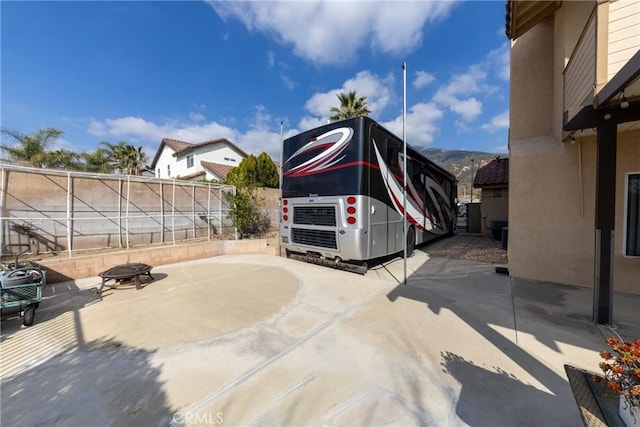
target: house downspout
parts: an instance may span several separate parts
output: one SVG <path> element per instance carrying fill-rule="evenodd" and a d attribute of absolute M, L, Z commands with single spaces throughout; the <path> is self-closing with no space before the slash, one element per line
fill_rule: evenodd
<path fill-rule="evenodd" d="M 584 196 L 583 171 L 582 150 L 581 146 L 582 140 L 581 137 L 578 141 L 578 153 L 579 185 L 580 207 L 580 215 L 583 220 L 584 218 Z"/>

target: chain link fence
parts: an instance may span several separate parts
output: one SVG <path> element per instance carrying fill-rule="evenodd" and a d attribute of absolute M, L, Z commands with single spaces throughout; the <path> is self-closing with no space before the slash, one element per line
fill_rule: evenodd
<path fill-rule="evenodd" d="M 136 176 L 84 173 L 37 169 L 10 165 L 0 165 L 0 247 L 3 254 L 14 254 L 23 250 L 32 253 L 68 253 L 109 248 L 129 248 L 134 245 L 168 244 L 195 239 L 210 239 L 223 236 L 235 237 L 236 231 L 228 215 L 231 206 L 224 194 L 236 192 L 232 186 Z"/>

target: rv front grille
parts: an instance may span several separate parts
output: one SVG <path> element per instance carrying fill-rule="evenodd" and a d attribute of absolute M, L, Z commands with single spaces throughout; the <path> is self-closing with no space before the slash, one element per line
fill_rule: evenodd
<path fill-rule="evenodd" d="M 309 225 L 332 226 L 336 226 L 336 210 L 334 206 L 294 206 L 293 222 L 294 224 Z"/>
<path fill-rule="evenodd" d="M 337 249 L 336 235 L 335 231 L 292 228 L 291 230 L 292 242 L 298 244 L 334 249 Z"/>

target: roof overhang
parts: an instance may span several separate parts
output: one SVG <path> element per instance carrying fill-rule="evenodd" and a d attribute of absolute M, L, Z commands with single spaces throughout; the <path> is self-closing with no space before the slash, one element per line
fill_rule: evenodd
<path fill-rule="evenodd" d="M 612 104 L 620 104 L 623 97 L 627 99 L 636 99 L 640 100 L 640 51 L 638 51 L 623 67 L 600 91 L 596 96 L 595 105 L 599 108 L 603 108 Z"/>
<path fill-rule="evenodd" d="M 638 51 L 625 65 L 598 93 L 595 97 L 593 105 L 588 105 L 581 108 L 576 114 L 572 114 L 572 119 L 564 123 L 563 131 L 572 131 L 596 127 L 603 120 L 613 120 L 619 124 L 623 124 L 640 120 L 640 51 Z M 568 117 L 568 112 L 565 112 L 565 117 Z"/>
<path fill-rule="evenodd" d="M 562 0 L 508 0 L 506 4 L 506 19 L 505 32 L 510 39 L 514 40 L 521 36 L 548 17 L 552 15 L 562 4 Z"/>

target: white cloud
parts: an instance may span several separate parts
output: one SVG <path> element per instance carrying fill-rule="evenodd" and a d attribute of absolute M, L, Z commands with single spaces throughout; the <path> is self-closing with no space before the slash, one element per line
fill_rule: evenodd
<path fill-rule="evenodd" d="M 449 110 L 458 114 L 466 121 L 471 121 L 478 117 L 482 112 L 482 102 L 470 95 L 477 94 L 486 94 L 492 92 L 494 88 L 483 83 L 487 77 L 487 73 L 478 65 L 474 65 L 469 68 L 468 72 L 453 76 L 447 84 L 438 89 L 433 98 L 434 101 L 450 109 Z"/>
<path fill-rule="evenodd" d="M 492 118 L 490 122 L 481 126 L 481 128 L 490 133 L 493 133 L 501 129 L 509 129 L 509 112 L 508 110 Z"/>
<path fill-rule="evenodd" d="M 416 48 L 422 42 L 422 30 L 425 25 L 439 22 L 447 17 L 455 1 L 375 2 L 356 1 L 352 2 L 322 1 L 287 2 L 227 2 L 209 1 L 208 3 L 223 20 L 234 18 L 242 22 L 249 31 L 257 31 L 265 33 L 273 37 L 282 44 L 291 45 L 295 54 L 300 57 L 319 64 L 337 64 L 354 61 L 358 50 L 365 46 L 387 53 L 396 54 L 405 54 Z"/>
<path fill-rule="evenodd" d="M 267 130 L 250 129 L 245 133 L 238 135 L 238 139 L 236 142 L 245 152 L 254 154 L 255 155 L 265 152 L 270 155 L 273 159 L 278 160 L 280 156 L 280 133 Z"/>
<path fill-rule="evenodd" d="M 418 89 L 424 88 L 430 84 L 434 81 L 435 81 L 435 77 L 431 74 L 428 73 L 424 71 L 417 71 L 415 74 L 416 76 L 413 82 L 413 86 Z"/>
<path fill-rule="evenodd" d="M 189 112 L 189 118 L 194 121 L 204 121 L 206 118 L 202 113 L 196 112 Z"/>
<path fill-rule="evenodd" d="M 473 97 L 464 100 L 460 100 L 456 103 L 449 106 L 450 110 L 460 115 L 466 121 L 471 121 L 478 117 L 482 112 L 482 103 L 475 98 Z"/>
<path fill-rule="evenodd" d="M 88 130 L 87 129 L 88 133 L 97 136 L 103 136 L 107 134 L 106 126 L 98 121 L 94 119 L 91 119 Z"/>
<path fill-rule="evenodd" d="M 269 67 L 274 67 L 275 65 L 275 56 L 273 52 L 274 51 L 268 51 L 267 54 L 267 60 Z"/>
<path fill-rule="evenodd" d="M 281 72 L 280 77 L 282 81 L 287 88 L 287 89 L 291 90 L 296 89 L 294 88 L 298 86 L 298 83 L 291 79 L 286 75 L 282 73 Z"/>
<path fill-rule="evenodd" d="M 306 102 L 305 107 L 311 114 L 326 119 L 330 116 L 330 108 L 339 106 L 338 94 L 355 90 L 358 96 L 367 96 L 367 105 L 371 112 L 371 116 L 374 116 L 382 111 L 390 103 L 392 96 L 392 92 L 391 88 L 394 82 L 394 78 L 391 74 L 384 78 L 371 73 L 370 71 L 361 71 L 353 78 L 346 81 L 341 88 L 335 89 L 322 93 L 316 93 Z"/>
<path fill-rule="evenodd" d="M 305 116 L 298 122 L 298 127 L 300 130 L 302 132 L 327 124 L 327 119 L 325 118 L 317 117 Z"/>
<path fill-rule="evenodd" d="M 408 109 L 406 121 L 407 127 L 407 143 L 414 146 L 425 145 L 433 142 L 435 136 L 438 132 L 437 121 L 441 119 L 443 115 L 443 111 L 433 102 L 427 103 L 419 103 L 414 105 Z M 402 138 L 403 126 L 403 118 L 402 115 L 390 121 L 383 123 L 383 126 L 392 132 L 400 138 Z"/>
<path fill-rule="evenodd" d="M 509 81 L 510 75 L 510 47 L 508 42 L 504 42 L 502 46 L 489 52 L 486 57 L 488 67 L 493 70 L 494 73 L 502 80 Z"/>
<path fill-rule="evenodd" d="M 138 117 L 124 117 L 112 119 L 105 119 L 104 121 L 92 120 L 87 131 L 94 135 L 109 136 L 134 143 L 142 142 L 145 149 L 150 159 L 152 159 L 162 139 L 169 138 L 192 143 L 196 143 L 223 137 L 227 138 L 239 146 L 248 153 L 258 154 L 265 151 L 275 159 L 280 155 L 280 132 L 279 123 L 266 110 L 264 106 L 258 105 L 255 109 L 247 130 L 243 132 L 218 123 L 214 121 L 206 123 L 184 123 L 169 121 L 158 123 Z"/>

